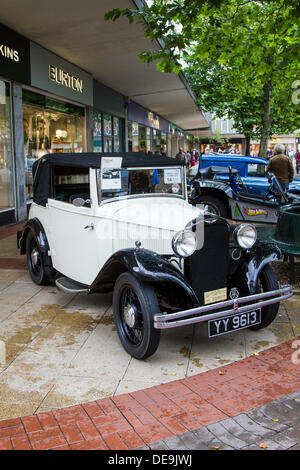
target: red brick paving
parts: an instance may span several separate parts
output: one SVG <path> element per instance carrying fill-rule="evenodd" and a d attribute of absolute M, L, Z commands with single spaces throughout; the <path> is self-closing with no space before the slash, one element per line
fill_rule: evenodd
<path fill-rule="evenodd" d="M 1 257 L 1 252 L 0 255 L 0 269 L 24 270 L 26 270 L 27 266 L 26 257 L 18 258 Z M 17 224 L 12 224 L 0 227 L 0 241 L 6 238 L 14 235 L 23 228 L 24 222 Z M 17 237 L 16 239 L 16 248 L 17 246 Z"/>
<path fill-rule="evenodd" d="M 300 365 L 292 363 L 292 355 L 295 350 L 292 346 L 294 340 L 282 344 L 245 359 L 195 376 L 139 391 L 56 410 L 25 417 L 0 421 L 0 450 L 44 450 L 48 449 L 61 450 L 87 450 L 91 449 L 112 450 L 133 449 L 226 419 L 251 410 L 300 389 Z"/>
<path fill-rule="evenodd" d="M 0 269 L 4 269 L 21 270 L 25 270 L 29 269 L 27 267 L 26 257 L 22 258 L 0 258 Z"/>
<path fill-rule="evenodd" d="M 23 222 L 19 223 L 11 224 L 0 227 L 0 240 L 4 239 L 17 233 L 17 231 L 21 231 L 23 229 L 25 222 Z"/>

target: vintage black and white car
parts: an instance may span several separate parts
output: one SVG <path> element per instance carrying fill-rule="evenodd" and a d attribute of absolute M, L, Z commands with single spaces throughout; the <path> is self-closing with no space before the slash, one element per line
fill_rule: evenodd
<path fill-rule="evenodd" d="M 159 344 L 161 330 L 203 322 L 208 323 L 208 335 L 212 337 L 246 328 L 257 330 L 270 324 L 276 317 L 280 302 L 292 295 L 292 286 L 280 286 L 270 263 L 282 256 L 276 245 L 258 240 L 254 226 L 244 223 L 232 228 L 225 219 L 206 212 L 203 208 L 190 205 L 187 199 L 185 164 L 172 158 L 138 153 L 103 154 L 95 153 L 49 154 L 38 160 L 33 167 L 33 201 L 30 208 L 28 220 L 18 238 L 21 254 L 26 254 L 29 272 L 34 283 L 41 285 L 53 283 L 65 291 L 90 294 L 113 292 L 114 319 L 121 343 L 128 353 L 138 359 L 144 359 L 155 353 Z"/>

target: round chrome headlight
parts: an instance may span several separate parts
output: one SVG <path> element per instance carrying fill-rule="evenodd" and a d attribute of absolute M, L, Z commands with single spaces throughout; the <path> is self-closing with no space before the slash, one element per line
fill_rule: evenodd
<path fill-rule="evenodd" d="M 173 250 L 175 254 L 181 257 L 186 257 L 191 256 L 194 252 L 196 248 L 197 242 L 195 233 L 190 231 L 181 231 L 177 233 L 176 233 L 173 238 L 172 243 Z"/>
<path fill-rule="evenodd" d="M 239 226 L 234 230 L 234 236 L 235 240 L 241 248 L 245 249 L 249 249 L 250 248 L 255 244 L 257 237 L 257 232 L 255 226 L 254 226 L 250 224 L 243 224 Z"/>

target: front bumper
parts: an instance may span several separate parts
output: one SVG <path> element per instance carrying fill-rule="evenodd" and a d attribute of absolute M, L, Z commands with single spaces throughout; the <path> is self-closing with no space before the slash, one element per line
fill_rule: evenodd
<path fill-rule="evenodd" d="M 280 302 L 289 298 L 293 295 L 292 286 L 288 285 L 275 290 L 267 292 L 251 295 L 237 299 L 220 302 L 175 313 L 166 313 L 154 315 L 154 328 L 159 329 L 165 329 L 188 325 L 213 320 L 227 316 L 240 313 L 244 313 L 276 303 Z M 248 305 L 243 306 L 239 305 L 245 303 Z M 207 312 L 215 311 L 212 313 L 207 313 Z"/>

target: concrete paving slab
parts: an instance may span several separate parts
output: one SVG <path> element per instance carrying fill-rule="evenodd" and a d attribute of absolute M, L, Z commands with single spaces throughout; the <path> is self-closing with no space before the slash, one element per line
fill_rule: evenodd
<path fill-rule="evenodd" d="M 295 337 L 295 334 L 292 327 L 290 323 L 273 322 L 269 327 L 259 330 L 255 331 L 249 330 L 245 330 L 246 348 L 246 355 L 248 356 L 263 350 L 279 344 Z"/>
<path fill-rule="evenodd" d="M 208 337 L 208 325 L 204 323 L 195 326 L 195 330 L 189 364 L 187 376 L 189 376 L 222 366 L 245 357 L 245 336 L 243 330 L 213 338 Z"/>
<path fill-rule="evenodd" d="M 67 371 L 68 375 L 94 378 L 107 377 L 113 377 L 118 383 L 123 377 L 132 358 L 125 352 L 118 339 L 117 333 L 112 325 L 105 325 L 100 323 L 82 346 L 70 364 Z"/>
<path fill-rule="evenodd" d="M 156 354 L 142 362 L 132 358 L 128 367 L 123 377 L 123 381 L 129 381 L 133 382 L 136 378 L 142 379 L 154 383 L 165 383 L 177 379 L 184 378 L 187 373 L 189 361 L 189 357 L 192 346 L 193 330 L 192 326 L 162 331 L 160 344 Z"/>
<path fill-rule="evenodd" d="M 66 407 L 95 400 L 97 400 L 114 395 L 116 389 L 119 381 L 116 377 L 110 377 L 108 381 L 106 376 L 97 379 L 88 377 L 83 377 L 64 375 L 59 377 L 52 389 L 47 395 L 41 404 L 41 406 L 38 411 L 45 408 L 49 409 Z"/>
<path fill-rule="evenodd" d="M 6 403 L 0 402 L 0 420 L 6 420 L 8 416 L 10 419 L 17 418 L 21 416 L 25 416 L 34 414 L 38 408 L 39 404 L 37 403 L 30 402 L 30 400 L 29 400 L 25 403 L 10 403 L 12 402 Z"/>
<path fill-rule="evenodd" d="M 24 275 L 24 271 L 23 270 L 5 269 L 0 269 L 0 281 L 15 281 L 22 277 Z"/>
<path fill-rule="evenodd" d="M 16 235 L 12 235 L 8 237 L 0 240 L 0 250 L 1 258 L 7 258 L 5 257 L 18 259 L 19 258 L 23 259 L 24 258 L 20 253 L 19 249 L 17 247 L 17 242 Z"/>

